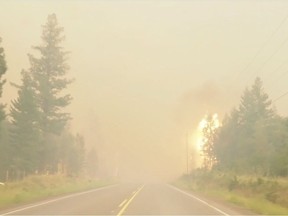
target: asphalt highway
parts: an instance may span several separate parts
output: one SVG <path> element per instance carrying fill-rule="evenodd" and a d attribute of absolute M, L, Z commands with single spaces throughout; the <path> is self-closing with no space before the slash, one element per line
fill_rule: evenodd
<path fill-rule="evenodd" d="M 118 215 L 116 216 L 125 215 L 243 215 L 243 212 L 240 212 L 226 205 L 214 202 L 195 195 L 189 192 L 186 192 L 168 184 L 156 183 L 143 184 L 137 183 L 122 183 L 115 185 L 109 186 L 97 189 L 69 195 L 52 199 L 39 202 L 4 211 L 0 215 Z"/>

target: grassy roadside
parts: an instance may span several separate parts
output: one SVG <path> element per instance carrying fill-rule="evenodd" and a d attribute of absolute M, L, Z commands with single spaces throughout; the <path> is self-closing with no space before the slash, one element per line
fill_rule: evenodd
<path fill-rule="evenodd" d="M 215 172 L 211 173 L 198 173 L 188 176 L 184 176 L 174 182 L 174 185 L 180 188 L 187 190 L 195 191 L 209 197 L 218 199 L 232 203 L 250 210 L 258 214 L 273 215 L 288 215 L 288 179 L 280 178 L 275 179 L 252 176 L 238 176 Z"/>
<path fill-rule="evenodd" d="M 3 209 L 17 205 L 52 197 L 54 197 L 67 194 L 96 188 L 115 183 L 115 181 L 111 180 L 97 180 L 74 178 L 69 178 L 64 176 L 56 175 L 46 176 L 32 176 L 28 177 L 21 181 L 15 182 L 10 182 L 5 184 L 5 186 L 0 186 L 0 209 Z"/>

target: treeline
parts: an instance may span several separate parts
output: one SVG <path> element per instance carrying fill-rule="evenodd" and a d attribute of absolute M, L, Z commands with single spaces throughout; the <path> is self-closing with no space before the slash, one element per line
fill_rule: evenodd
<path fill-rule="evenodd" d="M 18 95 L 16 99 L 12 100 L 9 109 L 9 113 L 5 113 L 5 105 L 1 104 L 0 109 L 0 118 L 1 122 L 0 135 L 0 181 L 15 179 L 31 174 L 64 173 L 70 175 L 78 175 L 82 169 L 84 161 L 85 153 L 84 138 L 79 135 L 72 135 L 69 131 L 67 125 L 71 117 L 69 113 L 65 112 L 65 108 L 71 103 L 72 97 L 67 91 L 68 85 L 73 81 L 67 78 L 67 73 L 69 69 L 67 62 L 67 53 L 61 45 L 64 39 L 63 30 L 59 25 L 55 13 L 48 16 L 46 24 L 43 26 L 42 37 L 42 43 L 38 46 L 34 46 L 35 55 L 28 54 L 30 65 L 29 69 L 21 70 L 21 84 L 11 83 L 18 91 Z M 4 51 L 0 43 L 0 97 L 2 93 L 4 82 L 3 76 L 7 70 Z"/>
<path fill-rule="evenodd" d="M 241 174 L 254 174 L 268 176 L 288 176 L 288 118 L 279 116 L 272 105 L 272 102 L 264 91 L 261 79 L 257 77 L 253 85 L 245 90 L 241 98 L 240 105 L 232 110 L 224 119 L 221 127 L 215 129 L 215 123 L 210 115 L 207 118 L 207 124 L 203 131 L 205 144 L 203 149 L 204 165 L 204 169 L 215 169 Z"/>

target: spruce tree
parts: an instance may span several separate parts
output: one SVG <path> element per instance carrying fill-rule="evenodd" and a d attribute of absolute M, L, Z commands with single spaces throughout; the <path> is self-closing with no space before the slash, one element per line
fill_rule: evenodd
<path fill-rule="evenodd" d="M 43 133 L 60 134 L 70 118 L 69 114 L 64 112 L 63 109 L 70 104 L 71 100 L 70 94 L 64 94 L 63 92 L 71 81 L 65 77 L 69 68 L 67 61 L 67 53 L 61 45 L 65 37 L 63 35 L 63 28 L 59 27 L 57 19 L 55 14 L 48 15 L 47 22 L 43 27 L 42 38 L 42 44 L 33 48 L 40 53 L 40 57 L 39 58 L 29 55 L 30 60 L 32 77 L 34 82 L 34 87 L 36 91 L 38 103 L 40 111 L 40 127 Z"/>
<path fill-rule="evenodd" d="M 254 83 L 250 89 L 246 89 L 244 92 L 243 96 L 241 98 L 241 102 L 239 108 L 240 122 L 243 124 L 255 124 L 257 121 L 262 120 L 270 120 L 273 115 L 273 111 L 271 107 L 272 102 L 269 99 L 268 95 L 264 92 L 263 85 L 261 80 L 258 76 L 254 82 Z"/>
<path fill-rule="evenodd" d="M 7 69 L 7 67 L 5 59 L 4 49 L 0 46 L 0 98 L 2 96 L 3 90 L 3 85 L 4 85 L 6 81 L 7 80 L 3 79 L 3 75 L 4 75 Z M 4 120 L 5 119 L 5 115 L 4 106 L 3 104 L 0 104 L 0 121 Z M 2 40 L 0 37 L 0 45 L 1 45 Z"/>
<path fill-rule="evenodd" d="M 0 148 L 0 161 L 1 159 L 0 168 L 0 181 L 3 180 L 4 172 L 6 172 L 7 166 L 7 148 L 8 148 L 5 130 L 7 125 L 5 121 L 3 121 L 5 118 L 5 109 L 4 111 L 5 106 L 4 104 L 0 102 Z M 3 86 L 5 83 L 6 82 L 4 78 L 3 80 L 3 76 L 7 70 L 7 66 L 6 64 L 4 50 L 1 46 L 2 39 L 0 37 L 0 99 L 2 96 L 3 90 Z M 2 125 L 4 122 L 4 126 Z"/>
<path fill-rule="evenodd" d="M 269 161 L 271 157 L 271 152 L 273 152 L 275 147 L 272 140 L 274 124 L 276 115 L 273 110 L 268 96 L 264 91 L 261 79 L 256 77 L 254 84 L 251 87 L 246 89 L 242 95 L 240 104 L 238 109 L 234 109 L 230 116 L 226 120 L 218 132 L 217 139 L 215 143 L 215 151 L 220 167 L 240 172 L 267 173 L 269 172 Z"/>
<path fill-rule="evenodd" d="M 34 47 L 34 50 L 38 52 L 37 57 L 29 54 L 30 66 L 31 64 L 30 70 L 33 82 L 33 87 L 35 90 L 39 114 L 38 124 L 41 135 L 41 160 L 40 162 L 41 170 L 46 172 L 56 172 L 58 164 L 60 159 L 57 153 L 59 149 L 55 141 L 64 129 L 67 123 L 70 118 L 70 114 L 65 112 L 65 108 L 70 104 L 72 98 L 70 94 L 66 94 L 65 91 L 67 87 L 72 81 L 66 77 L 69 67 L 67 63 L 67 54 L 69 53 L 63 50 L 62 43 L 64 39 L 63 28 L 58 25 L 58 23 L 55 13 L 48 16 L 46 24 L 43 26 L 42 37 L 42 44 Z"/>
<path fill-rule="evenodd" d="M 22 82 L 21 86 L 13 85 L 18 88 L 18 99 L 12 100 L 10 109 L 11 121 L 12 125 L 10 131 L 10 148 L 14 154 L 11 154 L 12 160 L 12 165 L 15 170 L 20 171 L 30 172 L 38 170 L 39 154 L 39 137 L 38 120 L 39 114 L 36 102 L 36 97 L 34 89 L 32 87 L 32 80 L 30 75 L 27 71 L 22 71 Z"/>
<path fill-rule="evenodd" d="M 270 126 L 273 121 L 275 114 L 271 106 L 272 104 L 268 96 L 264 91 L 263 86 L 261 79 L 257 77 L 254 82 L 251 88 L 246 89 L 241 99 L 241 102 L 239 108 L 239 120 L 241 127 L 241 135 L 246 138 L 241 144 L 241 148 L 238 148 L 239 155 L 243 155 L 243 160 L 245 160 L 247 168 L 252 168 L 251 170 L 254 172 L 266 172 L 267 168 L 268 155 L 270 154 L 271 147 L 268 134 L 270 133 Z"/>

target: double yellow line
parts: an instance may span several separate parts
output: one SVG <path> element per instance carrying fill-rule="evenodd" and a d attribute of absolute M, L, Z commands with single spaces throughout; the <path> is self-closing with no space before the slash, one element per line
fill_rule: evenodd
<path fill-rule="evenodd" d="M 122 208 L 118 214 L 116 215 L 119 216 L 123 215 L 124 211 L 126 210 L 129 205 L 137 195 L 144 187 L 146 185 L 142 185 L 139 189 L 138 187 L 138 190 L 134 192 L 133 196 L 127 201 L 128 200 L 124 200 L 119 206 L 119 207 L 123 207 Z M 125 206 L 124 204 L 125 202 Z"/>

